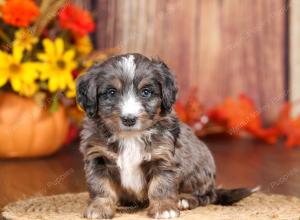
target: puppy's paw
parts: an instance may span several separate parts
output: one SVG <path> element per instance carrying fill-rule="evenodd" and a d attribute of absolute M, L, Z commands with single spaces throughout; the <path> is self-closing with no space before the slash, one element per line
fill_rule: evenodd
<path fill-rule="evenodd" d="M 84 217 L 90 219 L 112 219 L 115 213 L 115 205 L 107 198 L 97 198 L 91 202 L 87 208 L 84 213 Z"/>
<path fill-rule="evenodd" d="M 177 204 L 178 209 L 181 210 L 185 210 L 189 209 L 190 205 L 189 207 L 189 201 L 185 199 L 179 199 L 178 203 Z"/>
<path fill-rule="evenodd" d="M 177 205 L 178 209 L 181 210 L 190 210 L 195 208 L 199 206 L 199 202 L 197 198 L 192 195 L 180 195 L 179 198 Z"/>
<path fill-rule="evenodd" d="M 178 210 L 174 210 L 170 209 L 172 210 L 167 210 L 160 212 L 158 212 L 156 213 L 154 218 L 157 219 L 165 219 L 174 218 L 179 216 L 179 212 Z"/>
<path fill-rule="evenodd" d="M 157 219 L 166 219 L 178 217 L 180 214 L 179 210 L 177 208 L 175 203 L 169 201 L 163 202 L 165 201 L 161 201 L 156 203 L 155 202 L 149 206 L 148 211 L 148 216 Z"/>

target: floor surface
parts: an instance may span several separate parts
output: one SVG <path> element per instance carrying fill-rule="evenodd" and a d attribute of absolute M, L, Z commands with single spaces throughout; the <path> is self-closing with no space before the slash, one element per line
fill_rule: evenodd
<path fill-rule="evenodd" d="M 217 174 L 217 184 L 227 188 L 244 186 L 249 187 L 262 186 L 263 191 L 297 196 L 300 197 L 300 148 L 290 150 L 283 147 L 282 144 L 274 145 L 269 145 L 256 141 L 244 139 L 232 139 L 224 137 L 215 137 L 203 140 L 208 144 L 214 155 L 218 169 Z M 49 195 L 70 192 L 79 192 L 87 190 L 85 182 L 81 155 L 78 151 L 78 143 L 76 142 L 69 146 L 65 146 L 60 152 L 53 156 L 46 158 L 32 159 L 0 160 L 0 208 L 8 203 L 16 200 L 39 195 Z"/>

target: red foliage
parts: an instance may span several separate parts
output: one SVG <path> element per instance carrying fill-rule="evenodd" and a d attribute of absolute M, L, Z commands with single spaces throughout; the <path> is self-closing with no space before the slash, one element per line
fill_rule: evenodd
<path fill-rule="evenodd" d="M 184 105 L 179 101 L 178 100 L 175 104 L 175 110 L 177 114 L 177 115 L 181 121 L 187 123 L 187 119 L 188 115 L 187 117 L 188 112 L 185 107 L 185 105 Z"/>
<path fill-rule="evenodd" d="M 275 129 L 277 129 L 278 134 L 285 135 L 286 139 L 285 145 L 289 148 L 295 147 L 300 145 L 300 116 L 293 118 L 291 116 L 291 107 L 292 107 L 291 103 L 287 102 L 288 103 L 285 103 L 280 113 L 277 121 L 274 126 Z"/>
<path fill-rule="evenodd" d="M 186 108 L 188 112 L 187 117 L 187 122 L 189 123 L 193 123 L 198 121 L 200 117 L 204 114 L 204 110 L 203 107 L 199 101 L 196 94 L 198 94 L 197 93 L 196 89 L 193 89 L 189 97 L 188 98 L 186 105 Z"/>
<path fill-rule="evenodd" d="M 260 116 L 260 112 L 256 109 L 254 104 L 252 100 L 244 95 L 240 95 L 237 101 L 230 97 L 226 98 L 224 102 L 208 111 L 208 115 L 211 121 L 220 125 L 224 126 L 228 132 L 232 135 L 239 135 L 241 131 L 246 131 L 251 134 L 255 136 L 264 140 L 269 143 L 275 143 L 277 139 L 277 130 L 273 128 L 264 128 L 262 125 L 262 121 Z"/>
<path fill-rule="evenodd" d="M 73 124 L 70 124 L 67 136 L 64 143 L 66 145 L 70 144 L 74 140 L 78 137 L 79 132 L 78 131 L 78 127 Z"/>
<path fill-rule="evenodd" d="M 177 113 L 177 114 L 182 121 L 186 123 L 191 124 L 199 120 L 202 114 L 203 116 L 204 112 L 203 108 L 198 99 L 196 93 L 196 89 L 193 89 L 190 93 L 185 104 L 179 101 L 175 104 L 175 110 Z"/>
<path fill-rule="evenodd" d="M 72 4 L 68 4 L 60 11 L 59 16 L 60 27 L 70 30 L 72 33 L 76 35 L 83 36 L 89 33 L 90 32 L 94 31 L 95 27 L 95 24 L 89 12 L 78 7 Z"/>
<path fill-rule="evenodd" d="M 193 89 L 190 93 L 185 104 L 179 101 L 175 103 L 175 110 L 180 120 L 190 125 L 198 135 L 200 135 L 203 129 L 208 122 L 208 119 L 204 112 L 203 106 L 202 106 L 197 97 L 196 89 Z"/>
<path fill-rule="evenodd" d="M 81 73 L 79 71 L 75 69 L 75 70 L 72 71 L 72 75 L 75 80 L 79 75 Z"/>

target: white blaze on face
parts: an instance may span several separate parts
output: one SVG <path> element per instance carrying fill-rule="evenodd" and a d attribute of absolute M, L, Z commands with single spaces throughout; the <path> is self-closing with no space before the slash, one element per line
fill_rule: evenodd
<path fill-rule="evenodd" d="M 130 116 L 137 117 L 140 113 L 143 107 L 141 102 L 138 99 L 134 91 L 133 86 L 132 84 L 131 86 L 127 92 L 127 94 L 124 94 L 123 98 L 120 104 L 121 114 L 122 117 Z M 123 73 L 124 74 L 129 77 L 130 80 L 133 80 L 135 73 L 136 69 L 136 65 L 134 61 L 135 57 L 133 55 L 129 55 L 129 56 L 124 57 L 123 56 L 121 61 L 119 61 L 119 65 L 121 66 Z M 138 128 L 138 125 L 134 126 Z"/>
<path fill-rule="evenodd" d="M 130 55 L 126 57 L 122 57 L 122 60 L 118 62 L 123 70 L 124 73 L 127 74 L 132 80 L 134 77 L 135 72 L 136 68 L 136 65 L 134 61 L 134 56 L 132 55 Z"/>
<path fill-rule="evenodd" d="M 140 101 L 137 98 L 132 90 L 132 88 L 128 93 L 123 99 L 121 105 L 121 115 L 124 116 L 129 116 L 129 115 L 133 116 L 138 117 L 138 116 L 142 109 L 142 105 Z"/>

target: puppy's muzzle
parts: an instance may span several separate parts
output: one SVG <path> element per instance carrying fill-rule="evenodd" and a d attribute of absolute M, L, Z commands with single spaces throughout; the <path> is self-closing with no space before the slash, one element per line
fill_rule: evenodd
<path fill-rule="evenodd" d="M 137 117 L 129 115 L 130 116 L 125 116 L 121 117 L 122 124 L 125 126 L 130 127 L 134 126 L 136 124 L 137 118 Z"/>

